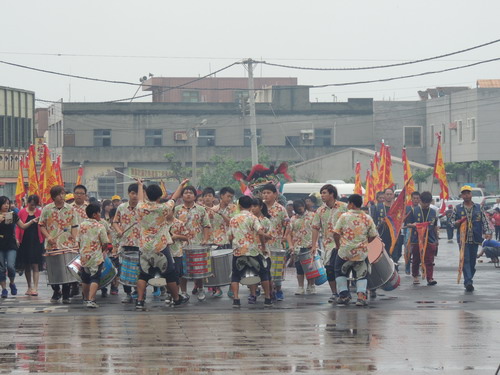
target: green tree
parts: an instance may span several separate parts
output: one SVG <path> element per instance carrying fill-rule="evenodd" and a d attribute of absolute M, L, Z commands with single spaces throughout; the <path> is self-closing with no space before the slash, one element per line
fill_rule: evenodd
<path fill-rule="evenodd" d="M 469 168 L 471 175 L 471 181 L 479 183 L 484 183 L 487 179 L 488 176 L 494 174 L 498 174 L 499 169 L 495 167 L 491 161 L 478 161 L 470 163 Z"/>
<path fill-rule="evenodd" d="M 170 168 L 169 175 L 170 173 L 170 177 L 180 183 L 184 178 L 187 178 L 191 176 L 191 168 L 184 167 L 181 162 L 177 161 L 174 160 L 176 154 L 172 153 L 168 153 L 163 156 L 167 159 L 167 162 Z"/>
<path fill-rule="evenodd" d="M 417 184 L 418 188 L 418 190 L 422 190 L 420 188 L 420 184 L 426 182 L 427 182 L 428 178 L 433 174 L 433 170 L 434 169 L 431 168 L 427 169 L 419 169 L 414 171 L 413 174 L 413 179 L 416 184 Z"/>

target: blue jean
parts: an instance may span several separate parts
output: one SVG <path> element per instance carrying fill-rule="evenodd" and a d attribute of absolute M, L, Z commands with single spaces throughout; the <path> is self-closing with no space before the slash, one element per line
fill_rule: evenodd
<path fill-rule="evenodd" d="M 15 266 L 17 252 L 14 248 L 10 250 L 0 250 L 0 282 L 6 282 L 6 270 L 9 278 L 14 278 L 16 273 Z"/>
<path fill-rule="evenodd" d="M 478 244 L 465 244 L 464 259 L 463 269 L 464 285 L 472 285 L 474 275 L 476 271 L 475 267 L 478 250 Z"/>

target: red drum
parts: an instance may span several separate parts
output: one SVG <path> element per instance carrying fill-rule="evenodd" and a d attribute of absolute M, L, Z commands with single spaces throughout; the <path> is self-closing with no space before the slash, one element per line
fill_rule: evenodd
<path fill-rule="evenodd" d="M 183 259 L 185 267 L 184 269 L 185 275 L 184 277 L 188 279 L 202 279 L 210 277 L 213 275 L 212 272 L 210 258 L 210 247 L 201 245 L 190 245 L 183 249 Z"/>
<path fill-rule="evenodd" d="M 393 290 L 399 286 L 400 277 L 395 268 L 394 262 L 393 261 L 385 250 L 384 244 L 381 239 L 378 237 L 368 244 L 368 259 L 371 266 L 371 270 L 367 277 L 367 289 L 371 290 L 372 289 L 381 288 L 387 291 Z"/>

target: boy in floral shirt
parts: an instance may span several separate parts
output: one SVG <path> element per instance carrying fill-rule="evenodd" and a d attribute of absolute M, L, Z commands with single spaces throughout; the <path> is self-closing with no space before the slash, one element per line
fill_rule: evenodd
<path fill-rule="evenodd" d="M 200 205 L 195 203 L 197 195 L 196 187 L 191 186 L 187 186 L 182 189 L 181 197 L 182 195 L 183 204 L 175 207 L 175 217 L 183 222 L 188 232 L 188 236 L 190 244 L 205 245 L 209 243 L 210 229 L 211 227 L 209 217 L 205 208 Z M 195 286 L 191 293 L 197 296 L 198 300 L 201 301 L 205 300 L 206 296 L 203 286 L 203 282 L 201 279 L 195 280 Z M 180 283 L 182 292 L 185 297 L 187 296 L 187 278 L 181 278 Z"/>
<path fill-rule="evenodd" d="M 95 301 L 96 293 L 98 289 L 104 261 L 103 250 L 107 250 L 107 246 L 110 242 L 105 226 L 100 221 L 100 207 L 96 204 L 89 204 L 85 210 L 88 218 L 80 224 L 79 235 L 79 247 L 81 264 L 83 268 L 81 274 L 83 289 L 83 294 L 84 304 L 89 308 L 97 308 L 98 306 Z"/>
<path fill-rule="evenodd" d="M 357 291 L 357 306 L 367 306 L 367 296 L 366 295 L 368 266 L 367 264 L 368 250 L 367 245 L 377 237 L 378 233 L 372 218 L 361 210 L 363 200 L 361 196 L 357 194 L 352 194 L 348 200 L 348 212 L 341 215 L 336 224 L 334 230 L 334 237 L 338 252 L 335 261 L 335 270 L 337 286 L 339 293 L 338 305 L 347 305 L 351 299 L 347 284 L 347 276 L 352 269 L 356 272 L 357 279 L 356 283 Z"/>
<path fill-rule="evenodd" d="M 267 248 L 283 249 L 283 242 L 286 228 L 289 222 L 289 217 L 285 208 L 277 202 L 278 194 L 275 184 L 267 184 L 262 189 L 262 198 L 267 207 L 270 216 L 271 226 L 269 233 L 271 239 L 266 244 Z M 276 295 L 275 296 L 277 301 L 281 301 L 285 298 L 281 286 L 281 281 L 275 281 L 274 283 Z"/>
<path fill-rule="evenodd" d="M 171 295 L 174 306 L 177 306 L 187 302 L 189 298 L 186 298 L 178 294 L 178 278 L 175 269 L 174 261 L 170 252 L 169 246 L 172 242 L 167 221 L 168 214 L 172 212 L 175 206 L 175 200 L 181 195 L 182 185 L 188 181 L 186 180 L 182 182 L 167 203 L 159 203 L 163 194 L 161 187 L 155 184 L 151 185 L 146 189 L 147 201 L 144 200 L 144 188 L 141 180 L 139 180 L 138 201 L 137 207 L 141 232 L 140 249 L 140 272 L 137 287 L 138 298 L 136 304 L 136 309 L 140 310 L 144 310 L 145 291 L 148 281 L 153 278 L 155 273 L 159 272 L 161 277 L 166 279 L 167 284 L 167 288 Z"/>
<path fill-rule="evenodd" d="M 302 199 L 293 201 L 293 207 L 295 214 L 291 219 L 286 233 L 286 237 L 290 247 L 294 253 L 295 257 L 295 265 L 297 273 L 297 278 L 299 287 L 295 293 L 295 295 L 301 295 L 305 293 L 304 288 L 304 272 L 298 256 L 301 251 L 309 251 L 312 246 L 312 221 L 314 217 L 314 213 L 310 211 L 306 211 L 305 203 Z M 308 279 L 307 294 L 316 294 L 314 279 Z"/>
<path fill-rule="evenodd" d="M 171 253 L 174 259 L 175 263 L 175 267 L 178 277 L 180 278 L 184 275 L 183 262 L 183 246 L 187 244 L 189 232 L 182 221 L 176 218 L 175 217 L 173 211 L 167 215 L 167 224 L 169 228 L 169 232 L 171 236 L 173 242 L 170 246 Z"/>
<path fill-rule="evenodd" d="M 264 264 L 264 259 L 259 250 L 259 242 L 264 243 L 264 234 L 259 220 L 250 211 L 253 201 L 251 197 L 243 196 L 239 198 L 240 213 L 233 217 L 230 222 L 229 229 L 229 237 L 232 242 L 233 248 L 231 287 L 233 294 L 233 307 L 238 309 L 241 305 L 239 295 L 239 283 L 246 268 L 239 270 L 238 265 L 240 258 L 246 257 L 249 262 L 257 262 L 259 266 L 258 274 L 261 279 L 261 283 L 265 293 L 265 301 L 264 306 L 269 307 L 273 305 L 270 296 L 270 290 L 269 275 Z"/>

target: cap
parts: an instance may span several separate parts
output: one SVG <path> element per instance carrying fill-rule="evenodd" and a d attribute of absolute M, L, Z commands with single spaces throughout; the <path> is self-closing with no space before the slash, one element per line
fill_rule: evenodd
<path fill-rule="evenodd" d="M 461 193 L 465 191 L 472 191 L 472 190 L 471 186 L 467 185 L 465 185 L 461 187 L 460 191 Z"/>
<path fill-rule="evenodd" d="M 74 195 L 73 193 L 69 193 L 65 195 L 65 200 L 67 201 L 73 199 L 74 199 Z"/>
<path fill-rule="evenodd" d="M 451 209 L 453 208 L 453 205 L 448 205 L 448 208 Z"/>
<path fill-rule="evenodd" d="M 113 201 L 114 200 L 121 200 L 121 197 L 119 195 L 116 195 L 112 196 L 111 200 Z"/>
<path fill-rule="evenodd" d="M 288 200 L 290 201 L 287 201 L 287 205 L 293 205 L 293 201 L 292 200 Z"/>

